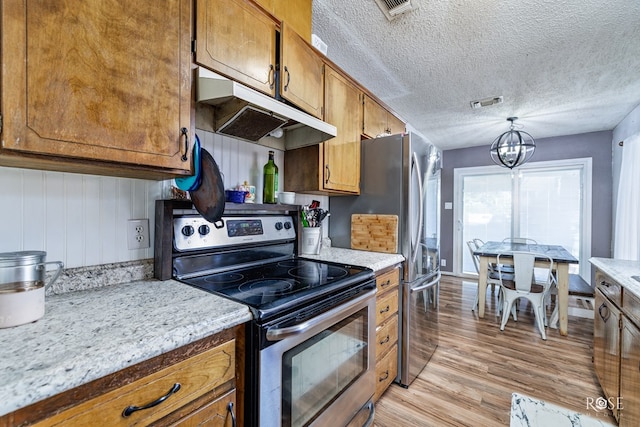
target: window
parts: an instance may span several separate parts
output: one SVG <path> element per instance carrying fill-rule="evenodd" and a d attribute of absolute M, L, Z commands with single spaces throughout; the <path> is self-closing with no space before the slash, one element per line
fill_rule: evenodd
<path fill-rule="evenodd" d="M 530 163 L 512 171 L 495 166 L 471 168 L 461 168 L 454 171 L 454 191 L 456 197 L 454 214 L 458 225 L 454 233 L 454 274 L 476 274 L 466 242 L 476 237 L 484 241 L 500 241 L 506 237 L 524 237 L 531 238 L 542 244 L 561 245 L 581 261 L 590 257 L 591 201 L 591 159 L 572 159 L 572 160 Z M 588 263 L 582 262 L 578 265 L 570 265 L 570 273 L 581 273 L 585 276 L 589 276 Z"/>

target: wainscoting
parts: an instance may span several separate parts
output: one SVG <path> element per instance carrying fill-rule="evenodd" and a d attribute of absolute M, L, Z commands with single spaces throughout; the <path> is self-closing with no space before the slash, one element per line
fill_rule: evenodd
<path fill-rule="evenodd" d="M 126 240 L 126 227 L 128 219 L 149 218 L 150 230 L 154 230 L 154 201 L 166 194 L 171 181 L 155 181 L 0 167 L 0 252 L 31 250 L 43 250 L 47 252 L 47 260 L 63 261 L 68 268 L 153 258 L 153 231 L 150 249 L 128 250 Z M 224 176 L 225 188 L 232 188 L 246 180 L 257 187 L 257 201 L 262 199 L 262 167 L 267 161 L 269 148 L 204 131 L 198 131 L 202 146 L 212 153 Z M 328 197 L 301 196 L 295 202 L 306 205 L 313 199 L 320 200 L 324 208 L 328 206 Z M 276 150 L 275 160 L 280 172 L 280 186 L 283 182 L 284 166 L 284 153 Z"/>

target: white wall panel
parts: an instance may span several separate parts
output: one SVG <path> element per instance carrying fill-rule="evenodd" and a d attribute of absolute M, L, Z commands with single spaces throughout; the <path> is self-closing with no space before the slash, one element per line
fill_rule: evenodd
<path fill-rule="evenodd" d="M 0 181 L 2 188 L 0 195 L 0 252 L 31 250 L 45 250 L 49 261 L 63 261 L 68 268 L 152 258 L 155 208 L 155 200 L 161 198 L 170 181 L 164 182 L 0 167 Z M 224 177 L 225 190 L 246 182 L 256 187 L 256 202 L 262 202 L 262 168 L 267 161 L 270 148 L 199 130 L 198 135 L 204 148 L 212 154 Z M 150 224 L 150 249 L 128 250 L 126 236 L 127 220 L 148 217 Z M 321 201 L 322 208 L 328 206 L 328 197 L 299 195 L 295 203 L 308 205 L 314 199 Z M 279 169 L 279 188 L 282 189 L 284 172 L 284 152 L 275 150 L 275 162 Z"/>
<path fill-rule="evenodd" d="M 46 207 L 44 229 L 44 246 L 39 246 L 34 242 L 30 242 L 19 248 L 20 250 L 35 249 L 47 251 L 47 259 L 50 261 L 62 261 L 67 263 L 65 256 L 67 243 L 66 238 L 66 230 L 64 221 L 66 200 L 64 196 L 64 174 L 60 173 L 48 173 L 42 172 L 45 188 L 45 193 L 44 198 Z M 36 171 L 24 170 L 23 173 L 27 175 L 37 173 Z M 0 174 L 4 174 L 8 169 L 0 169 Z M 7 215 L 12 213 L 2 211 L 0 215 Z M 12 169 L 8 171 L 18 171 L 18 169 Z"/>

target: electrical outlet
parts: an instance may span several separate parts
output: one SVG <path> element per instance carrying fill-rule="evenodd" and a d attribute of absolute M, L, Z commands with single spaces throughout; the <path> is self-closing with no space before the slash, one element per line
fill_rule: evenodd
<path fill-rule="evenodd" d="M 150 248 L 149 220 L 150 219 L 132 219 L 128 221 L 127 228 L 127 245 L 129 250 Z"/>
<path fill-rule="evenodd" d="M 446 259 L 441 259 L 441 263 L 440 261 L 442 267 L 446 267 L 447 262 Z"/>

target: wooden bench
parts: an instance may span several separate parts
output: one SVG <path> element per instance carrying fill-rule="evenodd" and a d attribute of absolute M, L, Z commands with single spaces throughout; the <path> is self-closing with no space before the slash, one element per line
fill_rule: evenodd
<path fill-rule="evenodd" d="M 594 290 L 579 274 L 569 274 L 569 289 L 568 293 L 570 297 L 575 297 L 578 301 L 578 307 L 573 307 L 570 305 L 568 309 L 568 314 L 572 316 L 588 318 L 593 319 L 594 313 Z"/>

